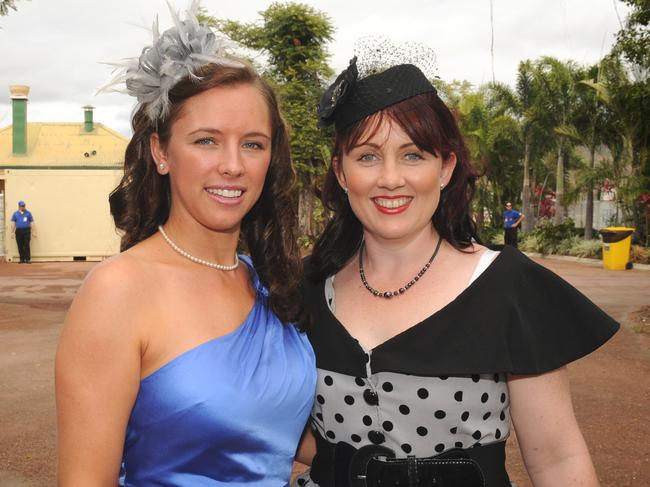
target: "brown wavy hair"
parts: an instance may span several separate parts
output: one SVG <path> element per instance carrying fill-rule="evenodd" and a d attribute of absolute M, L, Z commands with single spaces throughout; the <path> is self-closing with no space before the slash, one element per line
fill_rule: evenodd
<path fill-rule="evenodd" d="M 418 148 L 446 160 L 452 153 L 456 155 L 457 162 L 450 181 L 441 192 L 439 203 L 431 221 L 439 235 L 457 249 L 464 250 L 471 246 L 472 242 L 481 242 L 477 232 L 476 224 L 471 215 L 471 202 L 475 189 L 477 174 L 471 165 L 467 148 L 455 118 L 449 109 L 434 91 L 412 97 L 373 114 L 336 133 L 335 144 L 332 155 L 339 161 L 356 146 L 375 135 L 384 120 L 390 120 L 401 127 Z M 321 199 L 325 207 L 332 211 L 333 216 L 315 244 L 309 267 L 309 278 L 316 283 L 336 273 L 356 254 L 362 241 L 363 228 L 350 206 L 347 196 L 339 185 L 332 164 L 326 174 Z"/>
<path fill-rule="evenodd" d="M 150 136 L 157 132 L 163 146 L 170 141 L 171 127 L 180 114 L 185 101 L 191 97 L 216 87 L 249 84 L 255 86 L 261 93 L 269 109 L 272 129 L 272 154 L 262 193 L 253 207 L 245 216 L 241 224 L 240 248 L 250 254 L 260 279 L 269 291 L 269 306 L 284 323 L 292 322 L 303 326 L 307 321 L 299 290 L 302 273 L 302 263 L 295 233 L 297 222 L 295 187 L 296 176 L 291 163 L 287 128 L 280 112 L 276 96 L 272 88 L 249 67 L 226 67 L 209 63 L 195 72 L 196 77 L 187 77 L 176 84 L 169 93 L 171 108 L 168 117 L 153 124 L 146 114 L 146 105 L 138 106 L 132 118 L 133 136 L 126 149 L 123 179 L 109 196 L 110 208 L 116 227 L 124 232 L 121 241 L 121 252 L 154 234 L 159 226 L 168 220 L 171 204 L 169 176 L 158 174 L 151 152 Z"/>

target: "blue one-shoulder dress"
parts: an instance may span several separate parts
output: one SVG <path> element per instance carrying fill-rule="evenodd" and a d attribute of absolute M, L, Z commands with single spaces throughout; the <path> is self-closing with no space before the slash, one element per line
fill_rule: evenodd
<path fill-rule="evenodd" d="M 131 487 L 173 486 L 177 487 L 220 486 L 288 486 L 294 454 L 311 409 L 315 392 L 316 372 L 313 351 L 306 337 L 292 325 L 284 326 L 268 306 L 268 295 L 247 257 L 240 258 L 248 265 L 257 294 L 254 306 L 243 323 L 231 333 L 211 340 L 181 354 L 141 381 L 140 388 L 127 427 L 120 481 L 120 485 Z"/>

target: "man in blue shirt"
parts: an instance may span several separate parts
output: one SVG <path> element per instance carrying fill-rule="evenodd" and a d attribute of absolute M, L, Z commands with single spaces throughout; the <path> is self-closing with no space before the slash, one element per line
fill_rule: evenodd
<path fill-rule="evenodd" d="M 521 222 L 525 219 L 525 215 L 513 209 L 511 202 L 506 202 L 505 209 L 503 212 L 505 235 L 504 241 L 506 245 L 510 245 L 517 248 L 518 242 L 517 232 Z"/>
<path fill-rule="evenodd" d="M 12 224 L 12 234 L 16 240 L 20 257 L 20 263 L 31 263 L 30 242 L 32 234 L 36 239 L 36 235 L 33 216 L 26 208 L 26 205 L 24 201 L 19 201 L 18 204 L 19 209 L 13 213 L 11 220 Z"/>

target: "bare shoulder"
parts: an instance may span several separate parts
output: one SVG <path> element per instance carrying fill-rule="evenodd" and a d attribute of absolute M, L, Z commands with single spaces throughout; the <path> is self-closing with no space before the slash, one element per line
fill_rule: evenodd
<path fill-rule="evenodd" d="M 147 302 L 147 295 L 151 290 L 156 278 L 152 275 L 151 266 L 142 257 L 139 250 L 124 252 L 110 258 L 94 267 L 88 274 L 77 293 L 66 318 L 64 332 L 70 328 L 92 328 L 95 332 L 136 334 L 140 332 L 132 326 L 140 320 L 142 313 L 147 308 L 142 304 Z"/>
<path fill-rule="evenodd" d="M 471 246 L 466 249 L 466 252 L 470 255 L 476 255 L 480 257 L 482 254 L 491 249 L 481 244 L 475 243 L 474 242 Z"/>
<path fill-rule="evenodd" d="M 454 247 L 449 243 L 445 243 L 441 249 L 439 254 L 434 264 L 437 268 L 437 272 L 447 276 L 446 284 L 446 288 L 456 295 L 464 290 L 481 263 L 481 258 L 490 250 L 486 247 L 476 243 L 463 249 L 458 249 Z"/>
<path fill-rule="evenodd" d="M 159 277 L 158 270 L 160 266 L 159 258 L 160 246 L 154 237 L 149 238 L 118 254 L 104 261 L 92 269 L 86 277 L 79 292 L 80 297 L 90 294 L 95 298 L 106 301 L 117 300 L 126 304 L 137 299 L 153 285 Z"/>
<path fill-rule="evenodd" d="M 133 298 L 134 293 L 138 294 L 146 284 L 146 273 L 141 272 L 145 269 L 142 263 L 130 253 L 121 253 L 106 260 L 96 266 L 88 273 L 77 294 L 75 302 L 91 299 L 97 305 L 103 303 L 110 304 L 119 302 L 123 305 L 128 304 Z"/>
<path fill-rule="evenodd" d="M 444 246 L 441 257 L 454 263 L 454 265 L 461 266 L 468 266 L 473 268 L 485 253 L 490 250 L 487 247 L 477 243 L 475 243 L 463 249 L 458 249 L 449 244 Z"/>

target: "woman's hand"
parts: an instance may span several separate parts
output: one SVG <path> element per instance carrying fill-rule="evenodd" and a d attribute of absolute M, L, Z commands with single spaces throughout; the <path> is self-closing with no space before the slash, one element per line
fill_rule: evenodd
<path fill-rule="evenodd" d="M 508 381 L 511 403 L 511 415 L 526 468 L 535 487 L 598 487 L 599 483 L 586 445 L 574 415 L 566 367 L 539 375 L 523 376 L 509 375 Z"/>

